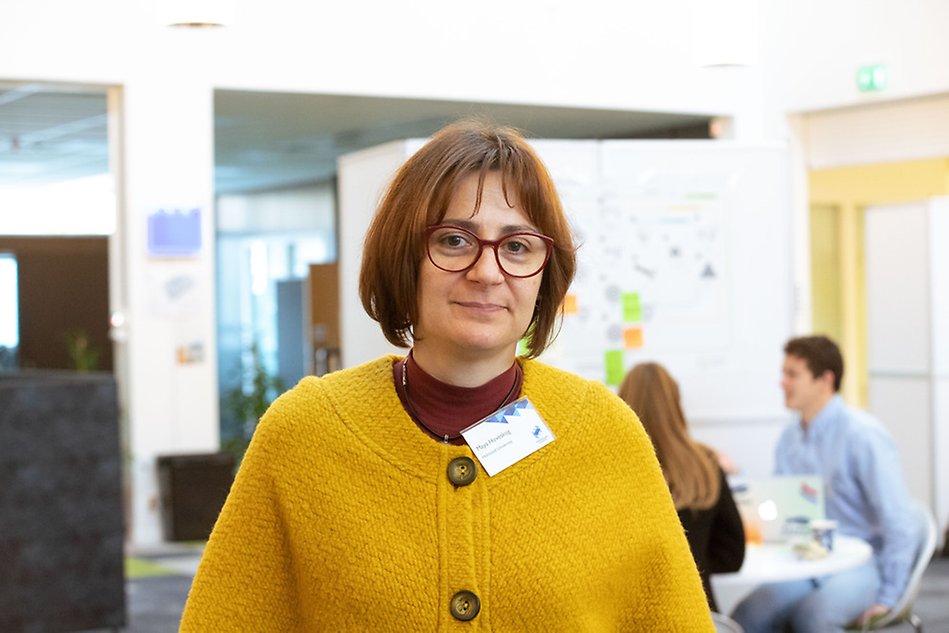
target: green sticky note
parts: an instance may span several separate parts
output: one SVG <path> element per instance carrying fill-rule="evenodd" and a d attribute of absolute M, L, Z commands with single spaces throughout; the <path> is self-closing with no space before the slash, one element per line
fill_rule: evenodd
<path fill-rule="evenodd" d="M 642 322 L 642 307 L 639 292 L 631 292 L 629 293 L 622 293 L 623 322 Z"/>
<path fill-rule="evenodd" d="M 605 352 L 605 365 L 606 385 L 617 386 L 622 382 L 624 374 L 624 354 L 622 350 L 611 350 Z"/>

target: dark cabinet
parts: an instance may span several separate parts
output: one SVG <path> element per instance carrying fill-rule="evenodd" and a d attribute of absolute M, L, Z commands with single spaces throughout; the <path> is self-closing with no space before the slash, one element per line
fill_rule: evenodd
<path fill-rule="evenodd" d="M 233 482 L 235 463 L 234 457 L 229 453 L 220 453 L 160 456 L 157 460 L 159 487 L 164 538 L 169 541 L 203 540 L 208 538 Z"/>

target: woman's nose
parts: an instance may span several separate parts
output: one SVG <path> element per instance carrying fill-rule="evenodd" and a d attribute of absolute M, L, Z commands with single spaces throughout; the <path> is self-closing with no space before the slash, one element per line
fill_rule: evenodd
<path fill-rule="evenodd" d="M 473 266 L 466 273 L 467 278 L 484 283 L 501 283 L 504 279 L 504 274 L 499 265 L 494 251 L 492 247 L 484 246 Z"/>

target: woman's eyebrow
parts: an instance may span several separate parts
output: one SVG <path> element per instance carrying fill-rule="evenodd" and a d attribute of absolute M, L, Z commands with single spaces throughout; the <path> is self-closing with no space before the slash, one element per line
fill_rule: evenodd
<path fill-rule="evenodd" d="M 477 229 L 480 229 L 480 224 L 474 221 L 465 219 L 452 219 L 444 218 L 441 223 L 466 229 L 477 234 Z M 526 232 L 536 233 L 539 230 L 530 225 L 506 225 L 501 228 L 501 235 L 505 235 L 513 233 Z"/>

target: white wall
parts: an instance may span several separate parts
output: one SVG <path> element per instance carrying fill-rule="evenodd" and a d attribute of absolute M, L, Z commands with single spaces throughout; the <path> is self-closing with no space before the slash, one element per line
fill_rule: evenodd
<path fill-rule="evenodd" d="M 949 59 L 949 39 L 945 34 L 949 18 L 949 2 L 938 0 L 778 0 L 762 3 L 765 55 L 768 83 L 766 90 L 784 111 L 803 112 L 945 93 L 949 93 L 949 73 L 945 72 L 941 60 Z M 887 89 L 878 93 L 859 93 L 855 77 L 859 66 L 886 64 L 889 76 Z"/>
<path fill-rule="evenodd" d="M 916 160 L 949 156 L 949 93 L 940 95 L 850 107 L 812 113 L 802 116 L 802 137 L 808 148 L 808 166 L 812 169 L 824 169 L 852 165 Z"/>
<path fill-rule="evenodd" d="M 756 92 L 758 77 L 741 69 L 699 69 L 693 65 L 688 0 L 659 3 L 616 3 L 606 0 L 579 3 L 557 0 L 514 3 L 486 0 L 476 8 L 430 0 L 405 4 L 374 2 L 303 3 L 289 0 L 237 1 L 237 24 L 226 29 L 184 33 L 155 25 L 146 1 L 104 0 L 80 3 L 51 0 L 6 0 L 0 4 L 0 80 L 42 80 L 112 84 L 155 73 L 201 75 L 217 87 L 450 99 L 731 115 L 741 113 L 750 94 Z M 756 102 L 747 111 L 758 118 Z"/>

